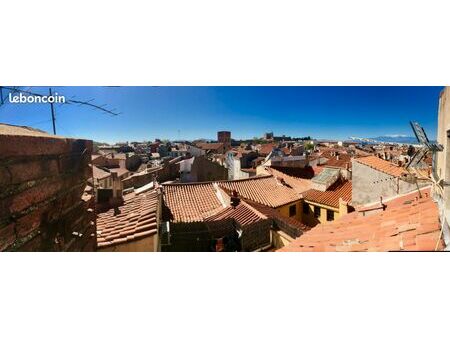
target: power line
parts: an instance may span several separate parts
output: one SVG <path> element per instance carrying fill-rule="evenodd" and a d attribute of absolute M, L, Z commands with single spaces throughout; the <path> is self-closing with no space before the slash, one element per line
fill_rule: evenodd
<path fill-rule="evenodd" d="M 65 102 L 60 102 L 61 106 L 65 104 L 76 104 L 80 106 L 87 106 L 97 110 L 99 110 L 103 113 L 109 114 L 113 116 L 116 116 L 120 114 L 120 112 L 115 112 L 115 108 L 112 109 L 106 108 L 106 104 L 98 105 L 91 102 L 95 99 L 85 100 L 75 100 L 73 95 L 72 98 L 63 100 Z M 32 96 L 44 97 L 44 95 L 30 91 L 31 87 L 29 87 L 26 89 L 20 89 L 17 87 L 12 87 L 0 86 L 0 106 L 7 102 L 4 97 L 3 89 L 10 91 L 9 95 L 17 92 L 26 94 Z M 56 119 L 55 104 L 52 102 L 47 102 L 50 104 L 51 112 L 51 117 L 53 132 L 56 136 Z M 49 96 L 52 96 L 52 91 L 49 87 Z"/>

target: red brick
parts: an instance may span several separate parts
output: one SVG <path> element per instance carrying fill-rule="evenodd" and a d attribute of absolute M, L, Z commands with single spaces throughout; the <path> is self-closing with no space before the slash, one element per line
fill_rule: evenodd
<path fill-rule="evenodd" d="M 5 226 L 1 226 L 0 229 L 0 251 L 4 250 L 12 244 L 13 244 L 16 238 L 15 229 L 15 225 L 16 224 L 12 223 Z"/>
<path fill-rule="evenodd" d="M 0 167 L 0 187 L 5 186 L 11 184 L 18 184 L 24 182 L 33 180 L 58 174 L 58 164 L 57 160 L 49 160 L 47 161 L 36 161 L 21 163 L 12 164 L 5 167 Z"/>

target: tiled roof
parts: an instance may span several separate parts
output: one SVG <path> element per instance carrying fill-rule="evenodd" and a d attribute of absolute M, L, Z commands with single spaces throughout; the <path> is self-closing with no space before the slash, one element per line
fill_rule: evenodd
<path fill-rule="evenodd" d="M 238 223 L 243 226 L 252 224 L 261 220 L 267 219 L 267 217 L 263 214 L 242 200 L 236 208 L 230 206 L 224 209 L 219 213 L 208 218 L 207 220 L 211 221 L 229 219 L 234 219 Z"/>
<path fill-rule="evenodd" d="M 112 168 L 108 170 L 113 173 L 113 172 L 117 173 L 118 177 L 120 177 L 128 173 L 129 171 L 127 169 L 123 168 Z"/>
<path fill-rule="evenodd" d="M 270 144 L 261 144 L 258 150 L 259 154 L 266 155 L 267 155 L 275 148 L 275 144 L 268 143 Z"/>
<path fill-rule="evenodd" d="M 104 170 L 94 165 L 92 165 L 93 173 L 93 178 L 98 179 L 103 179 L 111 176 L 110 172 Z"/>
<path fill-rule="evenodd" d="M 270 168 L 277 170 L 279 172 L 281 172 L 292 177 L 294 177 L 306 179 L 311 179 L 315 174 L 315 170 L 313 167 L 307 166 L 303 168 L 297 167 L 287 167 L 271 166 Z"/>
<path fill-rule="evenodd" d="M 230 191 L 236 190 L 241 197 L 272 207 L 277 207 L 300 200 L 298 193 L 292 188 L 275 177 L 271 176 L 259 176 L 251 178 L 231 181 L 223 181 L 219 182 L 220 186 Z"/>
<path fill-rule="evenodd" d="M 269 207 L 252 201 L 247 200 L 246 202 L 254 208 L 256 209 L 267 217 L 273 219 L 277 219 L 303 232 L 308 231 L 312 228 L 308 226 L 295 219 L 295 218 L 283 216 L 280 212 L 275 209 Z"/>
<path fill-rule="evenodd" d="M 329 159 L 325 164 L 326 166 L 335 167 L 346 169 L 348 167 L 350 170 L 351 166 L 351 157 L 348 155 L 339 155 L 339 157 L 336 156 Z"/>
<path fill-rule="evenodd" d="M 164 201 L 167 208 L 167 217 L 175 222 L 196 222 L 205 220 L 223 211 L 229 204 L 229 194 L 234 190 L 238 193 L 239 197 L 249 200 L 271 207 L 278 207 L 299 200 L 300 198 L 299 194 L 285 182 L 272 176 L 258 176 L 256 177 L 232 181 L 223 181 L 199 183 L 169 184 L 163 184 L 164 196 Z"/>
<path fill-rule="evenodd" d="M 165 205 L 169 208 L 170 212 L 169 218 L 175 222 L 195 222 L 202 221 L 209 217 L 216 214 L 224 209 L 224 206 L 219 199 L 217 195 L 218 191 L 216 187 L 210 182 L 205 183 L 179 184 L 165 184 L 163 185 Z"/>
<path fill-rule="evenodd" d="M 322 224 L 317 226 L 279 251 L 403 251 L 430 251 L 443 249 L 443 244 L 440 238 L 440 227 L 437 206 L 426 192 L 422 199 L 416 198 L 418 194 L 414 193 L 388 202 L 385 210 L 369 216 L 363 216 L 356 212 L 348 214 L 335 221 Z"/>
<path fill-rule="evenodd" d="M 321 191 L 313 189 L 308 191 L 303 194 L 305 201 L 308 201 L 330 206 L 335 208 L 339 208 L 339 199 L 342 198 L 344 202 L 351 202 L 352 196 L 352 185 L 351 181 L 338 181 L 325 191 Z"/>
<path fill-rule="evenodd" d="M 312 184 L 311 180 L 304 179 L 291 176 L 284 173 L 272 167 L 268 167 L 267 166 L 266 171 L 275 177 L 282 179 L 299 194 L 300 194 L 310 189 L 311 189 Z"/>
<path fill-rule="evenodd" d="M 197 143 L 196 146 L 204 150 L 216 150 L 220 149 L 223 145 L 223 143 Z"/>
<path fill-rule="evenodd" d="M 406 175 L 407 173 L 406 169 L 399 167 L 395 165 L 390 162 L 386 161 L 375 156 L 369 156 L 365 157 L 360 157 L 353 160 L 370 167 L 374 169 L 385 173 L 392 176 L 399 177 Z"/>
<path fill-rule="evenodd" d="M 149 192 L 137 195 L 131 194 L 125 197 L 124 205 L 120 206 L 118 215 L 114 215 L 114 209 L 111 209 L 106 212 L 98 214 L 97 223 L 97 243 L 99 248 L 116 245 L 132 241 L 157 234 L 157 223 L 156 216 L 158 205 L 158 196 L 156 191 Z"/>

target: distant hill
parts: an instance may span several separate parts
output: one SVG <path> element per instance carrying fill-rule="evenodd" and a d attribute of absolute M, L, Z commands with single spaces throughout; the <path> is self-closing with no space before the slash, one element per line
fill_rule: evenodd
<path fill-rule="evenodd" d="M 402 135 L 390 135 L 388 136 L 381 136 L 373 138 L 374 140 L 382 142 L 405 143 L 408 144 L 417 144 L 418 142 L 416 138 L 417 137 Z"/>
<path fill-rule="evenodd" d="M 379 142 L 392 143 L 413 144 L 418 144 L 417 138 L 413 136 L 399 135 L 388 135 L 384 136 L 372 137 L 367 138 L 359 137 L 352 137 L 349 139 L 360 141 L 364 143 L 372 143 Z M 434 140 L 430 140 L 430 142 L 435 142 Z"/>

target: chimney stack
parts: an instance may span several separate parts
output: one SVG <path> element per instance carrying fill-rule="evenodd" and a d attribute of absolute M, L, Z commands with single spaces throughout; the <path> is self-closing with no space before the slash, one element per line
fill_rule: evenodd
<path fill-rule="evenodd" d="M 240 199 L 236 190 L 233 190 L 232 193 L 231 201 L 231 205 L 234 209 L 235 208 L 240 204 Z"/>

